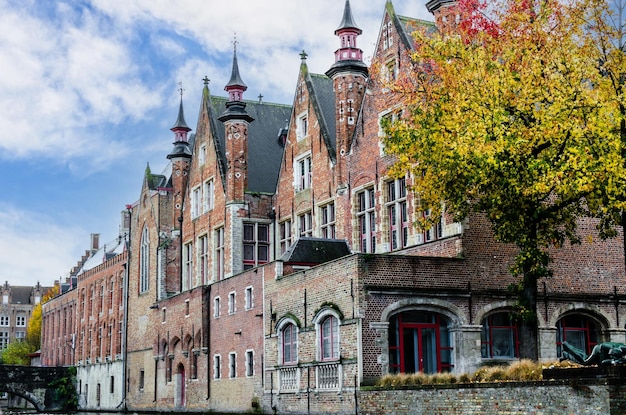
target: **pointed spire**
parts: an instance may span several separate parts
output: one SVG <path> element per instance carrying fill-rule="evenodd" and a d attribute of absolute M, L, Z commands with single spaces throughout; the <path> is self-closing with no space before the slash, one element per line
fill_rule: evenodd
<path fill-rule="evenodd" d="M 335 52 L 335 62 L 326 73 L 327 76 L 334 77 L 337 73 L 346 71 L 355 71 L 367 76 L 367 67 L 363 61 L 363 51 L 357 47 L 357 38 L 363 32 L 355 23 L 352 13 L 349 0 L 346 0 L 342 19 L 340 25 L 335 31 L 335 35 L 339 37 L 340 41 L 340 47 Z"/>
<path fill-rule="evenodd" d="M 360 35 L 363 31 L 357 26 L 355 22 L 352 14 L 349 0 L 346 0 L 345 4 L 343 17 L 341 22 L 338 28 L 336 29 L 335 34 L 344 29 L 355 29 Z"/>
<path fill-rule="evenodd" d="M 184 119 L 184 115 L 182 97 L 184 90 L 182 87 L 182 82 L 179 82 L 179 86 L 180 100 L 178 116 L 175 125 L 170 129 L 175 135 L 174 148 L 171 153 L 166 157 L 169 159 L 182 157 L 185 158 L 191 158 L 191 150 L 188 142 L 187 133 L 192 130 L 187 125 Z"/>
<path fill-rule="evenodd" d="M 170 130 L 174 131 L 174 129 L 180 128 L 187 129 L 187 131 L 191 130 L 187 125 L 184 118 L 184 114 L 182 97 L 184 90 L 182 87 L 182 83 L 183 82 L 179 83 L 180 101 L 178 116 L 176 121 L 174 125 Z"/>
<path fill-rule="evenodd" d="M 226 85 L 224 89 L 229 93 L 229 101 L 243 101 L 243 92 L 247 90 L 247 87 L 241 78 L 239 71 L 237 58 L 236 47 L 238 43 L 235 36 L 233 51 L 233 62 L 232 66 L 231 77 L 229 81 Z"/>

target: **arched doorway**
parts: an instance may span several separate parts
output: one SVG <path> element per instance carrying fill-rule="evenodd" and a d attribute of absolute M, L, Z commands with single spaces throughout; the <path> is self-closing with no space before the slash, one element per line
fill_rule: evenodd
<path fill-rule="evenodd" d="M 392 316 L 389 323 L 389 373 L 411 373 L 422 372 L 426 373 L 449 372 L 452 367 L 451 359 L 452 353 L 449 330 L 449 322 L 446 317 L 435 312 L 411 310 L 399 313 Z"/>
<path fill-rule="evenodd" d="M 175 392 L 175 407 L 185 407 L 185 369 L 183 364 L 179 363 L 177 367 L 175 383 L 176 387 Z"/>

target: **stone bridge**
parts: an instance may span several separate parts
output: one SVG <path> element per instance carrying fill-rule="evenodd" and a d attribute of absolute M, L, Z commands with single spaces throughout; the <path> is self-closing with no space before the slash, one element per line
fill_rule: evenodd
<path fill-rule="evenodd" d="M 76 396 L 75 385 L 75 376 L 70 367 L 40 367 L 28 366 L 0 365 L 0 392 L 7 392 L 21 397 L 30 402 L 40 412 L 65 412 L 71 408 Z"/>

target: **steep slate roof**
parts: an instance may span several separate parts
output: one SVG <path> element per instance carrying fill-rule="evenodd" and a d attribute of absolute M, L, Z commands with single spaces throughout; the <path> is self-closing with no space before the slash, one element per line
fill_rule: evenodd
<path fill-rule="evenodd" d="M 11 286 L 11 300 L 12 304 L 29 304 L 31 295 L 33 291 L 33 287 L 15 286 Z"/>
<path fill-rule="evenodd" d="M 283 151 L 282 143 L 278 139 L 279 132 L 289 121 L 291 113 L 291 107 L 286 105 L 269 103 L 249 100 L 245 100 L 247 113 L 255 119 L 248 125 L 248 187 L 247 191 L 275 194 Z M 217 118 L 226 111 L 226 103 L 229 98 L 209 96 L 209 112 L 211 129 L 217 142 L 218 157 L 221 163 L 220 172 L 224 174 L 226 165 L 225 150 L 225 130 L 223 124 Z"/>
<path fill-rule="evenodd" d="M 335 160 L 336 144 L 336 126 L 335 103 L 335 94 L 333 90 L 333 83 L 332 79 L 325 75 L 317 74 L 310 74 L 310 78 L 306 80 L 309 86 L 309 92 L 313 102 L 313 106 L 317 116 L 320 121 L 322 129 L 322 133 L 329 149 L 332 149 L 332 159 Z"/>
<path fill-rule="evenodd" d="M 293 243 L 281 258 L 285 263 L 313 265 L 324 263 L 351 254 L 347 241 L 343 240 L 301 237 Z"/>

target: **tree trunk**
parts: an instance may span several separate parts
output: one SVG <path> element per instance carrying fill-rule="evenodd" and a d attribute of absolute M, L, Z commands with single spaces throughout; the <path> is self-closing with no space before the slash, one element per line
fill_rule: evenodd
<path fill-rule="evenodd" d="M 524 276 L 523 299 L 525 310 L 521 319 L 519 326 L 520 354 L 520 358 L 538 361 L 538 336 L 537 313 L 537 286 L 538 282 L 536 276 L 531 272 L 526 272 Z"/>

